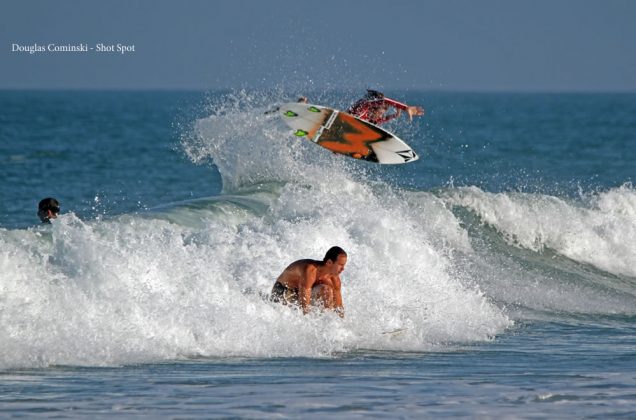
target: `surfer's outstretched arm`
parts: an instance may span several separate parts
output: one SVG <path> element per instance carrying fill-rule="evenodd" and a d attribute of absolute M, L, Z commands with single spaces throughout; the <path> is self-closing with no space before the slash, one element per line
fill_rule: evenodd
<path fill-rule="evenodd" d="M 413 116 L 419 116 L 424 115 L 424 109 L 420 106 L 408 106 L 407 111 L 409 117 L 412 121 Z"/>
<path fill-rule="evenodd" d="M 384 98 L 384 101 L 389 105 L 397 109 L 398 113 L 393 118 L 399 116 L 399 111 L 402 110 L 406 111 L 408 115 L 410 120 L 412 120 L 413 116 L 419 116 L 424 115 L 424 109 L 420 106 L 411 106 L 395 100 L 388 98 Z"/>
<path fill-rule="evenodd" d="M 395 112 L 395 113 L 385 116 L 375 121 L 376 124 L 380 125 L 399 117 L 401 114 L 401 109 L 397 108 Z"/>

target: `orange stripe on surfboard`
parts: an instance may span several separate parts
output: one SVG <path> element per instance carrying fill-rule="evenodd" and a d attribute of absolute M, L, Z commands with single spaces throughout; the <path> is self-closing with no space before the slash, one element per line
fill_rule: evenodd
<path fill-rule="evenodd" d="M 369 144 L 387 139 L 386 134 L 346 113 L 340 113 L 329 129 L 324 130 L 317 142 L 321 146 L 338 153 L 345 154 L 358 159 L 368 157 L 373 151 Z"/>

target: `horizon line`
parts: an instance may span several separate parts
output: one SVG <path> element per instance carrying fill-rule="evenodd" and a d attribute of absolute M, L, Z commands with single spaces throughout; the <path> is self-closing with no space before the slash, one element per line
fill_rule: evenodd
<path fill-rule="evenodd" d="M 210 87 L 110 87 L 104 88 L 90 87 L 8 87 L 0 86 L 0 91 L 5 92 L 126 92 L 190 92 L 195 93 L 218 92 L 230 92 L 244 90 L 256 91 L 279 90 L 275 87 L 268 88 L 258 87 L 218 87 L 214 88 Z M 430 88 L 420 87 L 416 88 L 394 87 L 386 87 L 381 90 L 386 91 L 434 93 L 512 94 L 636 94 L 636 90 L 600 89 L 498 89 L 476 88 Z M 337 88 L 330 87 L 322 90 L 314 88 L 305 90 L 309 92 L 351 90 L 352 88 L 341 87 Z M 288 90 L 299 90 L 297 89 L 284 89 Z"/>

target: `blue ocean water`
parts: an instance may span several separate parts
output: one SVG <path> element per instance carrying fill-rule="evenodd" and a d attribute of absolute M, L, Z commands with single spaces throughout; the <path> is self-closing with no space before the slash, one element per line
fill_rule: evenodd
<path fill-rule="evenodd" d="M 291 136 L 285 124 L 263 112 L 304 92 L 260 91 L 211 92 L 120 92 L 0 91 L 0 300 L 0 416 L 106 417 L 115 414 L 140 417 L 322 417 L 634 418 L 636 409 L 636 192 L 632 184 L 636 159 L 636 94 L 506 94 L 390 92 L 392 96 L 426 107 L 426 115 L 410 123 L 404 118 L 387 125 L 417 151 L 421 159 L 408 165 L 384 166 L 343 158 Z M 303 315 L 263 300 L 282 268 L 297 258 L 319 258 L 335 243 L 349 251 L 349 262 L 343 275 L 344 321 L 331 313 Z M 63 214 L 49 226 L 38 225 L 36 203 L 46 195 L 60 199 Z M 308 92 L 312 102 L 343 108 L 356 99 L 357 91 Z"/>

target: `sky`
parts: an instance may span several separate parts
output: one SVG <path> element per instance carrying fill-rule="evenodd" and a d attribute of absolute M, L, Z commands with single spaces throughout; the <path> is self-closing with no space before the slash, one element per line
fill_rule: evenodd
<path fill-rule="evenodd" d="M 103 1 L 81 0 L 5 0 L 0 3 L 0 89 L 215 89 L 311 87 L 317 89 L 372 87 L 380 88 L 455 91 L 513 91 L 636 92 L 636 0 L 438 0 L 384 0 L 207 0 L 119 0 Z M 49 45 L 86 45 L 87 52 L 48 52 Z M 117 43 L 135 48 L 123 55 L 117 49 Z M 28 47 L 39 46 L 47 51 L 29 54 Z M 98 51 L 98 45 L 113 46 L 114 52 Z"/>

